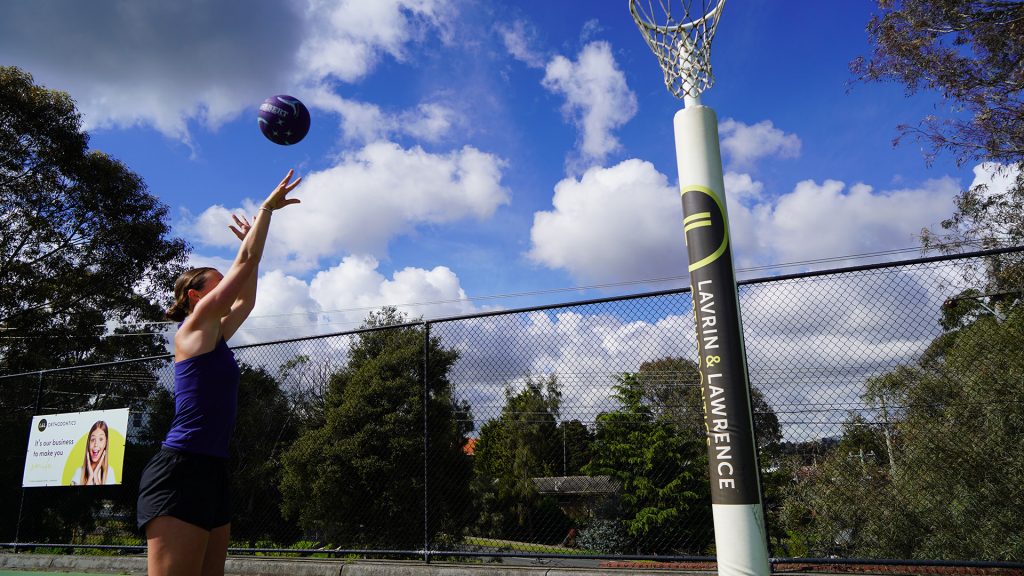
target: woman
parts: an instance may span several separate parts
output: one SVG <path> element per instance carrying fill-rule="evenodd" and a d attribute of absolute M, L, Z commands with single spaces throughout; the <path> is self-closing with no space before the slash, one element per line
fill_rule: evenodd
<path fill-rule="evenodd" d="M 175 283 L 175 303 L 167 312 L 168 318 L 181 322 L 175 337 L 175 416 L 162 447 L 144 469 L 139 492 L 138 525 L 145 530 L 148 547 L 148 573 L 152 576 L 172 574 L 223 575 L 230 532 L 230 483 L 227 470 L 228 446 L 236 415 L 239 367 L 226 343 L 247 318 L 255 303 L 258 271 L 273 211 L 300 201 L 286 197 L 300 182 L 292 169 L 264 201 L 251 225 L 243 218 L 233 217 L 238 227 L 229 226 L 243 243 L 232 265 L 225 275 L 212 268 L 198 268 L 184 273 Z"/>
<path fill-rule="evenodd" d="M 82 467 L 75 470 L 72 476 L 71 485 L 99 485 L 116 484 L 116 476 L 113 470 L 108 467 L 108 440 L 109 434 L 107 424 L 103 421 L 98 421 L 91 426 L 87 437 L 88 441 Z"/>

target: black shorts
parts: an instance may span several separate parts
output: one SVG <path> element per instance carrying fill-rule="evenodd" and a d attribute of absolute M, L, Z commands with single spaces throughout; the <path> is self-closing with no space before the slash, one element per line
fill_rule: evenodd
<path fill-rule="evenodd" d="M 207 530 L 211 530 L 229 523 L 231 515 L 230 479 L 227 459 L 185 452 L 163 447 L 149 462 L 143 472 L 140 484 L 137 511 L 137 525 L 142 530 L 149 521 L 159 516 L 171 516 Z"/>

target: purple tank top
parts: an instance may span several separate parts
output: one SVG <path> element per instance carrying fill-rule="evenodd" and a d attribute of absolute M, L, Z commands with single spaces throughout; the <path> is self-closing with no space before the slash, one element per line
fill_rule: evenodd
<path fill-rule="evenodd" d="M 240 370 L 233 353 L 222 337 L 213 350 L 174 364 L 175 380 L 174 389 L 175 415 L 163 446 L 187 452 L 227 458 L 229 441 L 233 431 L 237 410 L 237 397 L 240 375 Z"/>

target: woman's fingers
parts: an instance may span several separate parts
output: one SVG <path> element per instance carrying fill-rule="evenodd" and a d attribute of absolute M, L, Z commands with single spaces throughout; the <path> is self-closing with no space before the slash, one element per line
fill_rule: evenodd
<path fill-rule="evenodd" d="M 251 225 L 247 219 L 243 216 L 239 217 L 238 215 L 232 214 L 232 217 L 237 227 L 233 225 L 229 225 L 229 229 L 234 233 L 239 240 L 243 240 L 246 235 L 251 228 Z"/>

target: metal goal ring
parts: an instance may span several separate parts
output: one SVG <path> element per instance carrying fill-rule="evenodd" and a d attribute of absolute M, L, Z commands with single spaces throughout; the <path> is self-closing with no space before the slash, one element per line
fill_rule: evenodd
<path fill-rule="evenodd" d="M 703 24 L 710 17 L 713 22 L 717 20 L 726 0 L 719 0 L 713 9 L 698 19 L 674 25 L 659 26 L 650 22 L 642 15 L 638 11 L 636 7 L 638 0 L 629 0 L 629 6 L 630 12 L 635 22 L 639 25 L 648 30 L 661 34 L 671 35 L 681 31 L 688 31 L 695 27 Z"/>

